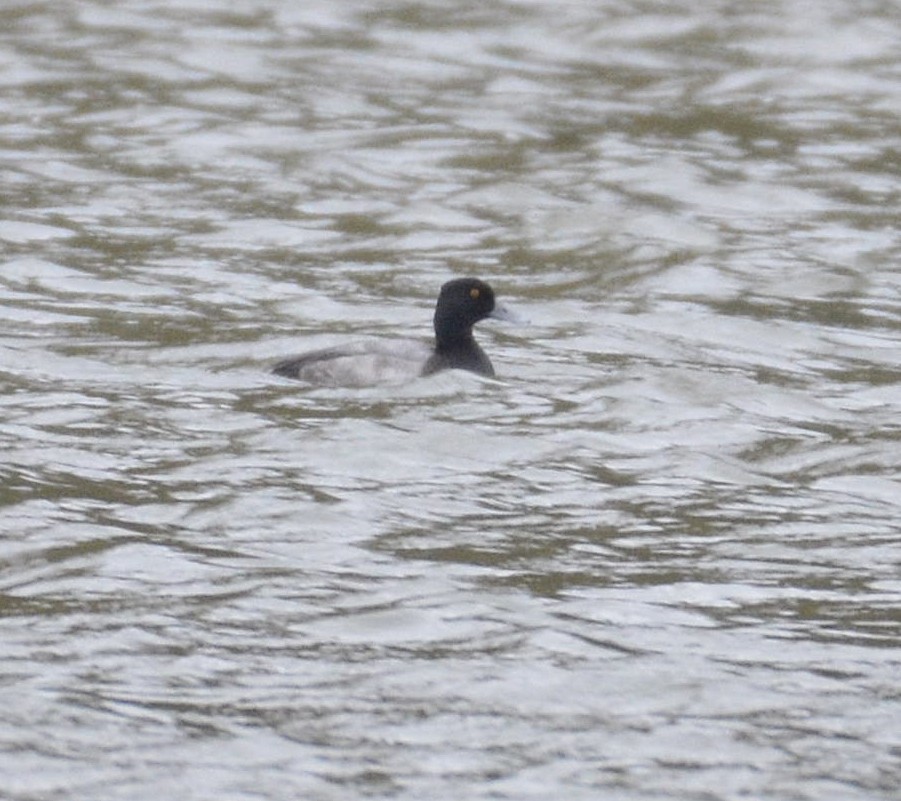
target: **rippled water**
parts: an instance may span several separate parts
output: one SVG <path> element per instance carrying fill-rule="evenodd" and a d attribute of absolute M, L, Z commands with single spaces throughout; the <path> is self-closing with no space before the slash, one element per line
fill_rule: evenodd
<path fill-rule="evenodd" d="M 890 799 L 901 782 L 901 564 L 899 236 L 897 6 L 891 2 L 601 3 L 180 2 L 7 2 L 0 42 L 0 439 L 5 457 L 0 465 L 0 771 L 3 799 L 454 799 Z M 277 358 L 366 335 L 427 337 L 435 292 L 446 278 L 480 274 L 530 323 L 479 328 L 500 380 L 450 373 L 401 387 L 314 391 L 267 373 Z"/>

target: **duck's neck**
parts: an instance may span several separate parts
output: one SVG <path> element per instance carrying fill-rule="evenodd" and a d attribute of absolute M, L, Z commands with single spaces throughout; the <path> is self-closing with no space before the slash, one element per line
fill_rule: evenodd
<path fill-rule="evenodd" d="M 456 330 L 452 332 L 448 331 L 443 331 L 436 327 L 435 351 L 439 353 L 450 353 L 459 350 L 463 350 L 474 347 L 478 347 L 475 342 L 471 328 L 462 331 Z"/>
<path fill-rule="evenodd" d="M 424 374 L 429 374 L 447 369 L 462 369 L 488 376 L 494 376 L 493 367 L 488 357 L 475 341 L 470 330 L 462 334 L 458 334 L 452 338 L 437 338 L 435 351 L 425 366 Z"/>

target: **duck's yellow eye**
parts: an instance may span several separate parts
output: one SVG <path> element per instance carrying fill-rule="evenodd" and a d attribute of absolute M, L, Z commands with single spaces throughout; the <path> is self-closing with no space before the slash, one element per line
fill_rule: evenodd
<path fill-rule="evenodd" d="M 474 300 L 478 299 L 480 295 L 480 290 L 477 288 L 471 288 L 469 293 L 471 298 Z"/>

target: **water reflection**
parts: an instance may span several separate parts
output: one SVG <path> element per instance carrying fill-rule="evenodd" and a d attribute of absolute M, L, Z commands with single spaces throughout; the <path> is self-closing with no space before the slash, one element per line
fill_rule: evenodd
<path fill-rule="evenodd" d="M 374 2 L 212 5 L 135 2 L 23 4 L 6 9 L 0 43 L 0 240 L 0 442 L 0 563 L 4 666 L 4 791 L 12 798 L 139 798 L 160 793 L 272 798 L 540 796 L 890 798 L 896 791 L 897 562 L 899 364 L 895 154 L 897 22 L 888 6 L 778 2 L 746 9 L 605 4 L 395 5 Z M 526 329 L 484 331 L 500 381 L 450 373 L 396 389 L 303 391 L 267 375 L 279 355 L 365 336 L 428 335 L 435 289 L 453 274 L 482 274 L 532 322 Z"/>

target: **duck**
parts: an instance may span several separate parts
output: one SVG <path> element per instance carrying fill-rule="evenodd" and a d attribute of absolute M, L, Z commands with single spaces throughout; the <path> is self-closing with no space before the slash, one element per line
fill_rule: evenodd
<path fill-rule="evenodd" d="M 473 327 L 484 319 L 514 320 L 515 316 L 504 306 L 497 303 L 492 287 L 480 278 L 466 277 L 449 280 L 440 287 L 433 318 L 435 338 L 433 344 L 412 340 L 377 339 L 312 351 L 279 361 L 271 370 L 275 375 L 319 386 L 362 387 L 387 383 L 396 383 L 453 369 L 465 370 L 486 377 L 495 377 L 495 370 L 489 357 L 474 339 Z"/>

